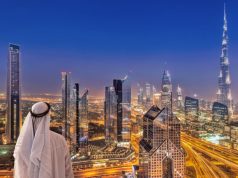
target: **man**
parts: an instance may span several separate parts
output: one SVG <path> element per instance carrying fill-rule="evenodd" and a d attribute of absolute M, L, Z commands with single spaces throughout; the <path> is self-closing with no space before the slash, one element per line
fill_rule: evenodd
<path fill-rule="evenodd" d="M 67 145 L 65 139 L 60 135 L 49 130 L 50 124 L 50 104 L 42 102 L 38 102 L 32 106 L 31 110 L 28 114 L 25 120 L 15 147 L 14 156 L 15 160 L 14 167 L 14 177 L 17 178 L 73 178 L 73 175 L 70 157 Z"/>

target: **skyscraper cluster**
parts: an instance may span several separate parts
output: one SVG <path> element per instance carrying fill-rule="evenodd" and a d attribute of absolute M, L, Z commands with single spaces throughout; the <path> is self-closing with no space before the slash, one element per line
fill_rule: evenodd
<path fill-rule="evenodd" d="M 148 83 L 145 84 L 145 88 L 138 84 L 137 87 L 137 102 L 138 106 L 145 106 L 146 109 L 148 109 L 153 105 L 157 105 L 157 106 L 162 108 L 165 107 L 171 108 L 172 100 L 172 87 L 171 76 L 168 70 L 164 70 L 162 77 L 161 88 L 160 90 L 155 88 L 155 86 Z M 183 109 L 184 104 L 183 103 L 182 90 L 180 86 L 178 85 L 176 92 L 176 100 L 175 98 L 176 104 L 176 108 L 179 109 Z"/>
<path fill-rule="evenodd" d="M 155 102 L 154 99 L 154 95 L 157 93 L 156 90 L 155 86 L 150 84 L 150 83 L 146 82 L 148 83 L 145 83 L 144 88 L 142 85 L 138 84 L 137 87 L 137 101 L 138 105 L 143 105 L 149 107 Z"/>
<path fill-rule="evenodd" d="M 106 141 L 113 142 L 123 146 L 128 146 L 130 145 L 131 123 L 131 86 L 129 78 L 127 76 L 123 79 L 114 79 L 113 82 L 113 86 L 111 86 L 105 87 L 105 101 L 104 108 L 105 114 L 104 112 L 105 126 L 105 137 Z"/>
<path fill-rule="evenodd" d="M 80 97 L 80 91 L 79 84 L 77 83 L 76 82 L 72 88 L 71 81 L 71 73 L 69 72 L 63 72 L 61 73 L 62 77 L 62 117 L 63 127 L 62 132 L 65 138 L 69 143 L 70 145 L 74 145 L 76 149 L 80 148 L 84 148 L 87 144 L 88 140 L 88 126 L 89 128 L 88 121 L 88 90 L 84 91 Z"/>

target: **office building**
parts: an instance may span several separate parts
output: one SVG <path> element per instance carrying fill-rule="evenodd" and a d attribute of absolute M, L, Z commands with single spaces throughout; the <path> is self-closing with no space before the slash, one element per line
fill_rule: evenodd
<path fill-rule="evenodd" d="M 162 80 L 161 91 L 162 89 L 161 96 L 161 107 L 163 107 L 161 108 L 168 107 L 170 111 L 171 110 L 172 92 L 172 88 L 171 77 L 168 71 L 166 69 L 163 74 Z"/>
<path fill-rule="evenodd" d="M 167 108 L 160 109 L 156 106 L 152 106 L 147 113 L 143 116 L 143 134 L 142 138 L 140 142 L 139 165 L 140 165 L 139 172 L 139 177 L 148 178 L 157 178 L 170 177 L 179 178 L 184 177 L 185 171 L 185 166 L 184 153 L 181 147 L 180 136 L 180 122 L 176 117 L 169 114 L 169 109 Z"/>
<path fill-rule="evenodd" d="M 104 118 L 105 124 L 104 122 L 105 130 L 105 138 L 106 142 L 117 142 L 117 98 L 115 90 L 115 88 L 111 86 L 107 87 L 105 87 L 105 94 L 104 111 Z"/>
<path fill-rule="evenodd" d="M 84 91 L 80 99 L 79 109 L 80 117 L 80 146 L 81 148 L 87 146 L 88 142 L 88 134 L 89 128 L 88 111 L 88 90 L 87 90 L 85 91 Z"/>
<path fill-rule="evenodd" d="M 20 48 L 19 46 L 14 44 L 10 44 L 9 46 L 8 53 L 8 61 L 7 82 L 7 118 L 6 129 L 7 141 L 10 143 L 14 143 L 16 142 L 20 132 L 21 124 L 22 126 L 21 105 L 21 92 L 20 71 Z"/>
<path fill-rule="evenodd" d="M 70 109 L 71 105 L 71 73 L 69 72 L 63 72 L 61 73 L 62 77 L 62 116 L 63 128 L 62 132 L 64 136 L 67 141 L 70 141 L 70 119 L 71 111 L 70 113 L 71 107 Z"/>
<path fill-rule="evenodd" d="M 113 87 L 114 87 L 117 98 L 117 141 L 122 145 L 126 145 L 127 147 L 130 143 L 131 121 L 130 123 L 131 113 L 131 88 L 129 79 L 127 76 L 123 79 L 114 79 L 113 82 Z"/>

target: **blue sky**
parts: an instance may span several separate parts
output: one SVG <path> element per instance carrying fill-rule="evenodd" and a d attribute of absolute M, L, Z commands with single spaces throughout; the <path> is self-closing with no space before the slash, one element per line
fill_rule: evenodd
<path fill-rule="evenodd" d="M 23 93 L 59 93 L 61 82 L 60 71 L 72 71 L 73 82 L 79 82 L 83 88 L 89 88 L 91 95 L 103 95 L 104 86 L 112 84 L 112 78 L 123 78 L 127 73 L 132 78 L 133 84 L 147 82 L 153 83 L 156 87 L 160 87 L 162 72 L 165 68 L 170 71 L 174 87 L 179 83 L 187 95 L 197 94 L 202 97 L 214 98 L 217 87 L 217 78 L 219 71 L 219 58 L 221 51 L 221 43 L 223 19 L 223 0 L 179 0 L 136 1 L 132 0 L 94 0 L 62 1 L 36 1 L 24 0 L 20 1 L 14 0 L 8 1 L 1 1 L 0 12 L 0 90 L 4 91 L 6 84 L 7 48 L 9 42 L 20 44 L 22 52 L 21 62 L 22 70 Z M 229 41 L 229 57 L 231 65 L 232 93 L 237 99 L 238 81 L 238 9 L 238 0 L 227 0 L 228 27 Z"/>

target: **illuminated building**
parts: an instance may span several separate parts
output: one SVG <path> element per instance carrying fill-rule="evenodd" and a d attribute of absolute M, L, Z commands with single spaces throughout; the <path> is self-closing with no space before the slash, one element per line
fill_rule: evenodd
<path fill-rule="evenodd" d="M 232 122 L 229 127 L 230 127 L 229 130 L 229 134 L 232 148 L 238 150 L 238 122 Z"/>
<path fill-rule="evenodd" d="M 80 99 L 79 109 L 80 117 L 80 147 L 83 147 L 87 145 L 88 141 L 88 129 L 89 125 L 88 116 L 88 90 L 86 90 L 83 94 Z"/>
<path fill-rule="evenodd" d="M 139 105 L 143 105 L 144 96 L 144 92 L 143 87 L 141 87 L 138 83 L 137 88 L 138 86 L 137 97 L 137 104 Z"/>
<path fill-rule="evenodd" d="M 176 104 L 177 109 L 182 109 L 183 108 L 183 104 L 182 91 L 181 87 L 178 85 L 177 90 L 177 94 L 176 92 L 177 96 L 177 103 L 176 101 L 177 106 Z"/>
<path fill-rule="evenodd" d="M 222 134 L 224 133 L 224 129 L 227 124 L 228 124 L 228 107 L 224 104 L 216 102 L 213 103 L 212 112 L 212 123 L 211 121 L 213 131 L 214 133 L 218 133 Z"/>
<path fill-rule="evenodd" d="M 74 139 L 75 141 L 76 148 L 77 150 L 80 145 L 79 138 L 80 140 L 80 120 L 79 105 L 80 100 L 79 93 L 79 85 L 80 84 L 76 83 L 74 85 L 73 95 L 74 95 L 73 99 L 74 97 L 74 109 L 75 125 L 75 129 L 74 127 L 75 133 L 75 137 Z"/>
<path fill-rule="evenodd" d="M 154 85 L 152 85 L 152 96 L 157 92 L 156 89 Z"/>
<path fill-rule="evenodd" d="M 161 93 L 159 92 L 157 92 L 153 94 L 153 105 L 158 105 L 156 106 L 160 107 L 161 99 Z"/>
<path fill-rule="evenodd" d="M 117 138 L 118 142 L 121 142 L 122 140 L 122 104 L 121 106 L 122 100 L 122 80 L 118 79 L 114 79 L 113 82 L 113 86 L 114 86 L 117 98 Z"/>
<path fill-rule="evenodd" d="M 70 119 L 71 113 L 70 114 L 71 107 L 70 109 L 71 103 L 70 102 L 71 93 L 70 95 L 71 87 L 71 73 L 69 72 L 63 72 L 61 73 L 62 75 L 62 110 L 63 110 L 62 114 L 63 126 L 63 130 L 62 132 L 66 140 L 69 140 L 70 138 Z"/>
<path fill-rule="evenodd" d="M 139 167 L 140 177 L 147 178 L 154 178 L 171 177 L 177 178 L 184 177 L 185 170 L 185 166 L 184 153 L 181 147 L 180 140 L 180 124 L 179 120 L 175 117 L 169 114 L 168 108 L 160 109 L 156 106 L 152 106 L 147 113 L 143 116 L 143 135 L 140 144 L 139 162 L 140 168 Z"/>
<path fill-rule="evenodd" d="M 131 89 L 130 82 L 127 76 L 123 79 L 114 79 L 113 82 L 113 86 L 114 86 L 117 98 L 117 141 L 121 144 L 123 145 L 124 144 L 128 146 L 130 142 L 131 122 L 130 124 L 131 112 Z"/>
<path fill-rule="evenodd" d="M 198 116 L 199 112 L 199 101 L 198 99 L 186 96 L 185 99 L 185 105 L 184 103 L 185 109 L 185 116 L 187 129 L 195 129 L 199 128 Z"/>
<path fill-rule="evenodd" d="M 220 59 L 220 71 L 218 79 L 218 83 L 217 100 L 220 103 L 227 105 L 228 108 L 231 113 L 232 113 L 232 104 L 231 85 L 231 81 L 229 68 L 228 49 L 228 40 L 227 25 L 226 10 L 224 5 L 224 23 L 223 28 L 222 47 L 222 51 Z"/>
<path fill-rule="evenodd" d="M 170 109 L 171 109 L 171 103 L 172 87 L 171 78 L 169 73 L 166 69 L 163 74 L 162 80 L 162 84 L 161 89 L 162 89 L 161 98 L 161 106 L 162 108 L 167 107 Z"/>
<path fill-rule="evenodd" d="M 145 100 L 146 104 L 151 104 L 151 100 L 152 96 L 151 98 L 152 94 L 151 89 L 151 85 L 148 83 L 146 83 L 145 86 Z"/>
<path fill-rule="evenodd" d="M 19 46 L 14 44 L 10 44 L 9 46 L 8 57 L 8 61 L 7 82 L 7 116 L 6 133 L 8 141 L 8 142 L 12 143 L 16 142 L 20 132 L 21 124 L 22 126 L 21 105 L 21 95 L 20 68 L 20 48 Z"/>
<path fill-rule="evenodd" d="M 192 114 L 197 116 L 199 111 L 199 101 L 198 99 L 186 96 L 185 99 L 185 114 L 187 114 L 192 113 Z"/>
<path fill-rule="evenodd" d="M 117 97 L 116 95 L 115 88 L 111 86 L 109 87 L 105 87 L 105 95 L 104 112 L 104 118 L 105 124 L 104 122 L 105 130 L 105 140 L 108 142 L 117 142 Z"/>

